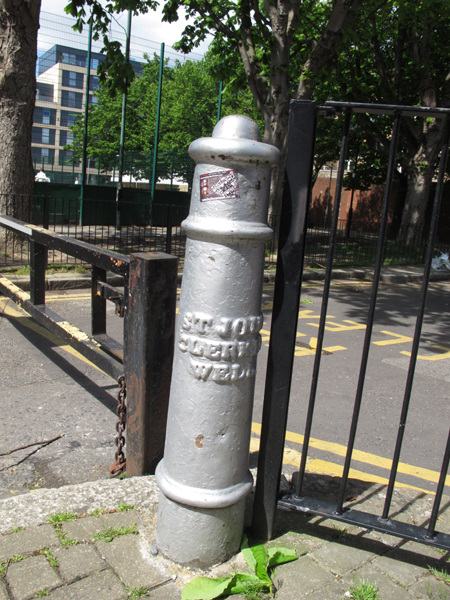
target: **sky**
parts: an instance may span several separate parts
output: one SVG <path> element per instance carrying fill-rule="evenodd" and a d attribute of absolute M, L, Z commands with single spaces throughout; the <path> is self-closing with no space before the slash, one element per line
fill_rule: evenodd
<path fill-rule="evenodd" d="M 184 17 L 180 18 L 177 22 L 169 24 L 161 21 L 161 11 L 149 11 L 146 15 L 133 16 L 131 29 L 132 37 L 137 37 L 161 44 L 163 42 L 167 45 L 171 45 L 180 39 L 183 30 L 187 22 Z M 41 0 L 41 11 L 67 17 L 64 8 L 67 3 L 65 0 Z M 127 13 L 125 12 L 116 18 L 119 24 L 126 30 L 127 20 Z M 202 55 L 207 49 L 208 43 L 204 43 L 195 51 Z"/>

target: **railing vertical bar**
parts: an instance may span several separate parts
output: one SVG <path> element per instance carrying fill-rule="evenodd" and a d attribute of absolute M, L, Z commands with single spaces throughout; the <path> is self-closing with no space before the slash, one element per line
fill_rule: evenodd
<path fill-rule="evenodd" d="M 440 506 L 445 485 L 449 465 L 450 457 L 450 429 L 449 431 L 447 442 L 443 460 L 438 484 L 436 492 L 435 500 L 434 502 L 427 534 L 427 538 L 433 538 L 435 534 L 435 527 L 438 516 Z"/>
<path fill-rule="evenodd" d="M 317 112 L 316 103 L 308 101 L 291 101 L 287 142 L 286 173 L 280 222 L 277 266 L 264 403 L 252 528 L 254 535 L 261 539 L 270 539 L 273 533 L 288 411 L 296 335 L 296 328 L 302 280 L 308 209 L 311 193 L 311 180 Z"/>
<path fill-rule="evenodd" d="M 326 319 L 330 289 L 332 271 L 332 267 L 337 231 L 345 165 L 345 159 L 347 154 L 349 133 L 352 114 L 350 109 L 345 112 L 345 118 L 341 145 L 334 206 L 327 259 L 323 294 L 317 342 L 308 409 L 304 435 L 299 473 L 295 483 L 295 495 L 300 496 L 302 492 L 305 471 L 310 439 L 317 389 Z"/>
<path fill-rule="evenodd" d="M 351 425 L 344 466 L 336 508 L 338 514 L 342 514 L 346 487 L 348 478 L 362 399 L 371 340 L 378 289 L 383 261 L 384 249 L 388 220 L 388 211 L 395 168 L 395 161 L 400 125 L 400 114 L 396 114 L 393 127 L 386 178 L 380 227 L 377 248 L 372 288 L 367 318 L 367 322 L 360 369 Z"/>
<path fill-rule="evenodd" d="M 32 240 L 30 240 L 30 299 L 33 305 L 45 305 L 45 283 L 47 260 L 47 247 Z"/>
<path fill-rule="evenodd" d="M 395 449 L 382 517 L 383 520 L 388 518 L 397 472 L 409 407 L 418 352 L 424 315 L 433 254 L 437 231 L 439 212 L 443 191 L 443 187 L 447 161 L 450 135 L 450 118 L 446 117 L 438 178 L 434 200 L 427 247 L 424 271 L 421 290 L 421 295 L 412 346 L 409 366 Z"/>
<path fill-rule="evenodd" d="M 106 334 L 106 320 L 107 316 L 106 305 L 106 300 L 98 294 L 98 282 L 107 282 L 107 270 L 92 266 L 91 289 L 91 332 L 93 336 Z"/>

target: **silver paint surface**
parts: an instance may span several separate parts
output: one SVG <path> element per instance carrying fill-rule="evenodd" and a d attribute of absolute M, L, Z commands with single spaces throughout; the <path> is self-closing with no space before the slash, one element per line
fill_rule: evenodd
<path fill-rule="evenodd" d="M 175 562 L 203 568 L 224 561 L 238 551 L 242 535 L 245 497 L 253 487 L 248 465 L 251 420 L 257 355 L 260 345 L 262 279 L 264 264 L 264 244 L 272 235 L 267 220 L 271 168 L 279 161 L 279 150 L 260 141 L 257 125 L 247 117 L 229 116 L 221 120 L 215 127 L 212 138 L 203 138 L 192 143 L 189 152 L 196 162 L 190 212 L 183 224 L 188 239 L 180 298 L 164 458 L 158 466 L 156 477 L 161 493 L 157 530 L 157 543 L 162 552 Z M 231 170 L 237 171 L 238 195 L 204 200 L 201 194 L 200 177 L 211 182 L 224 181 L 224 190 Z"/>

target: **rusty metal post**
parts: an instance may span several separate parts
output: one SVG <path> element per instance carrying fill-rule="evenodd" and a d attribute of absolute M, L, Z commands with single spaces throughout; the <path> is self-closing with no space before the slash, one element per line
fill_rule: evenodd
<path fill-rule="evenodd" d="M 183 223 L 187 241 L 179 310 L 164 460 L 158 465 L 156 476 L 161 491 L 157 530 L 157 544 L 167 557 L 179 563 L 200 567 L 206 567 L 225 560 L 239 549 L 243 528 L 245 500 L 253 485 L 248 460 L 257 354 L 261 345 L 260 329 L 262 325 L 261 302 L 264 261 L 264 243 L 273 236 L 267 221 L 271 169 L 279 160 L 279 150 L 261 142 L 257 125 L 245 116 L 229 116 L 221 120 L 214 129 L 212 138 L 202 138 L 192 143 L 189 152 L 196 164 L 189 217 Z"/>
<path fill-rule="evenodd" d="M 125 377 L 127 392 L 127 402 L 126 471 L 128 476 L 153 474 L 157 464 L 163 455 L 174 343 L 176 294 L 177 288 L 177 258 L 160 252 L 131 254 L 130 259 L 128 301 L 125 313 L 124 339 Z"/>

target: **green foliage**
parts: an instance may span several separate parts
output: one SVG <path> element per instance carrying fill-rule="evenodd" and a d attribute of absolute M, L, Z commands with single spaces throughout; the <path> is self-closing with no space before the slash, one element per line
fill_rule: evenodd
<path fill-rule="evenodd" d="M 132 587 L 127 587 L 128 595 L 129 598 L 137 598 L 148 597 L 148 588 L 144 586 L 140 586 L 136 588 Z"/>
<path fill-rule="evenodd" d="M 377 586 L 366 581 L 362 581 L 356 585 L 352 585 L 350 589 L 351 598 L 354 600 L 381 600 L 380 595 L 379 597 Z"/>
<path fill-rule="evenodd" d="M 450 584 L 450 576 L 446 570 L 439 570 L 433 567 L 429 566 L 428 568 L 431 574 L 433 574 L 436 579 L 440 581 L 442 581 L 448 584 Z"/>
<path fill-rule="evenodd" d="M 138 534 L 136 524 L 131 525 L 133 526 L 127 527 L 122 526 L 115 528 L 108 528 L 103 531 L 98 533 L 93 536 L 93 541 L 104 541 L 109 543 L 116 537 L 131 534 Z"/>
<path fill-rule="evenodd" d="M 117 512 L 127 512 L 135 509 L 134 508 L 134 507 L 135 506 L 124 503 L 119 503 L 119 504 L 117 508 Z"/>
<path fill-rule="evenodd" d="M 253 574 L 237 573 L 231 576 L 212 579 L 205 577 L 197 577 L 184 587 L 182 594 L 182 600 L 212 600 L 216 598 L 238 594 L 243 594 L 245 598 L 260 599 L 262 593 L 268 592 L 273 596 L 273 585 L 271 577 L 271 573 L 275 567 L 297 559 L 295 551 L 280 547 L 270 547 L 266 550 L 263 545 L 249 545 L 247 537 L 244 536 L 241 550 L 244 557 Z"/>
<path fill-rule="evenodd" d="M 77 517 L 73 513 L 67 512 L 62 512 L 60 513 L 56 513 L 46 518 L 47 522 L 54 525 L 59 525 L 64 522 L 68 521 L 72 521 L 76 519 Z"/>

